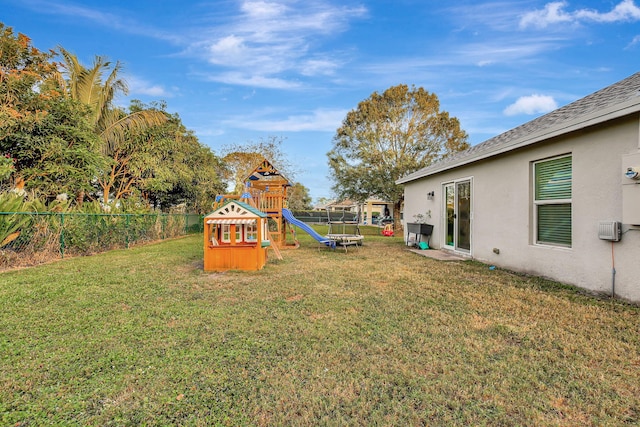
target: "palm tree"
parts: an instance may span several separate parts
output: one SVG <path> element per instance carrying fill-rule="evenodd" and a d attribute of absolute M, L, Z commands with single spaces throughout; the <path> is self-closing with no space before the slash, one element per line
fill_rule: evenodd
<path fill-rule="evenodd" d="M 91 68 L 84 67 L 78 60 L 77 56 L 59 46 L 60 52 L 63 58 L 62 74 L 66 79 L 59 79 L 64 81 L 65 94 L 75 100 L 89 106 L 91 110 L 91 121 L 95 131 L 99 136 L 102 142 L 101 149 L 104 155 L 111 157 L 117 152 L 119 146 L 124 143 L 129 135 L 143 131 L 150 127 L 164 123 L 169 119 L 164 112 L 155 110 L 143 110 L 128 114 L 122 110 L 113 106 L 113 100 L 118 93 L 128 94 L 128 88 L 126 82 L 117 76 L 123 67 L 119 61 L 111 69 L 111 62 L 100 56 L 96 56 Z M 101 183 L 104 191 L 104 203 L 108 202 L 109 191 Z M 105 73 L 107 77 L 103 80 Z"/>

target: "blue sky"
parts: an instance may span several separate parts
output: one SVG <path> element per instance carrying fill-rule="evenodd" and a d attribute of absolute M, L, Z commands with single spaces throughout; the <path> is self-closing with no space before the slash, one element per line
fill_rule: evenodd
<path fill-rule="evenodd" d="M 332 196 L 326 153 L 331 149 L 333 135 L 348 111 L 372 94 L 399 84 L 420 86 L 440 97 L 441 108 L 459 119 L 474 145 L 640 71 L 640 3 L 636 0 L 587 1 L 548 1 L 304 0 L 131 0 L 89 1 L 53 0 L 0 0 L 0 22 L 30 37 L 41 51 L 62 45 L 89 66 L 97 54 L 124 63 L 123 77 L 129 82 L 130 94 L 118 102 L 128 106 L 128 98 L 166 101 L 170 112 L 179 114 L 184 124 L 217 154 L 225 144 L 240 144 L 274 136 L 284 138 L 283 150 L 298 169 L 293 178 L 308 187 L 313 198 Z"/>

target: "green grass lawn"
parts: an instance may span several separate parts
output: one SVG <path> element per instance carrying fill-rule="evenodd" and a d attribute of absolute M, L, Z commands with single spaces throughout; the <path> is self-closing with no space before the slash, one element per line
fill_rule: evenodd
<path fill-rule="evenodd" d="M 367 235 L 364 247 L 347 251 L 323 249 L 300 233 L 301 248 L 283 251 L 284 260 L 271 259 L 260 272 L 203 273 L 201 235 L 87 257 L 68 259 L 42 266 L 0 274 L 0 424 L 4 426 L 92 426 L 328 425 L 399 426 L 411 425 L 598 426 L 640 425 L 640 308 L 613 301 L 595 299 L 555 283 L 496 270 L 475 262 L 442 263 L 408 252 L 399 239 Z"/>

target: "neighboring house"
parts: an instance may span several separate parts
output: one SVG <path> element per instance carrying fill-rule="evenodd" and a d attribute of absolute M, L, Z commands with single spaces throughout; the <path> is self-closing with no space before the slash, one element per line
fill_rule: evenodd
<path fill-rule="evenodd" d="M 346 221 L 350 222 L 357 221 L 358 217 L 357 204 L 349 199 L 347 199 L 340 201 L 334 201 L 326 205 L 326 211 L 325 211 L 327 222 L 342 222 Z"/>
<path fill-rule="evenodd" d="M 348 199 L 340 201 L 334 201 L 326 205 L 326 209 L 333 212 L 355 212 L 357 209 L 357 203 Z"/>
<path fill-rule="evenodd" d="M 334 201 L 336 200 L 330 200 L 329 202 L 317 204 L 313 206 L 313 210 L 316 211 L 322 212 L 326 212 L 330 205 L 336 202 Z"/>
<path fill-rule="evenodd" d="M 435 249 L 446 249 L 499 267 L 546 277 L 593 291 L 611 294 L 640 303 L 640 172 L 640 113 L 640 72 L 630 77 L 597 92 L 400 179 L 396 183 L 405 185 L 404 221 L 411 222 L 416 215 L 426 215 L 428 223 L 434 226 L 429 245 Z M 620 242 L 614 242 L 617 228 L 621 224 Z"/>
<path fill-rule="evenodd" d="M 347 212 L 354 213 L 361 224 L 374 224 L 373 218 L 388 217 L 393 214 L 393 203 L 386 202 L 382 200 L 374 198 L 371 198 L 362 203 L 359 203 L 348 199 L 340 201 L 332 201 L 321 208 L 331 212 Z M 320 206 L 317 206 L 313 209 L 320 210 Z"/>
<path fill-rule="evenodd" d="M 393 211 L 393 204 L 379 199 L 368 199 L 363 203 L 359 204 L 357 208 L 358 212 L 361 212 L 361 222 L 370 225 L 378 222 L 381 218 L 387 218 L 392 217 Z"/>

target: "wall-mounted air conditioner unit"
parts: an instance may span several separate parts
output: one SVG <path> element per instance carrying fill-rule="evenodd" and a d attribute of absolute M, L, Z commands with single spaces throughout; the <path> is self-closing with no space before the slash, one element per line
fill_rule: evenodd
<path fill-rule="evenodd" d="M 621 235 L 621 222 L 615 221 L 600 221 L 598 224 L 598 238 L 602 240 L 614 241 L 615 242 L 620 241 Z"/>

